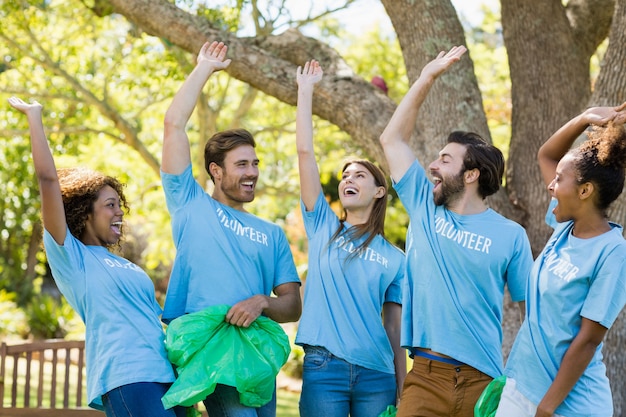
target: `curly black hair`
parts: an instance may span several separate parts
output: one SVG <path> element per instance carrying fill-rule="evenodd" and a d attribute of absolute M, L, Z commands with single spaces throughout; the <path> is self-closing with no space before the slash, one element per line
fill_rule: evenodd
<path fill-rule="evenodd" d="M 67 225 L 72 235 L 81 241 L 85 230 L 85 226 L 88 215 L 93 212 L 93 206 L 98 197 L 100 190 L 107 185 L 114 189 L 119 196 L 121 205 L 126 213 L 129 211 L 128 203 L 123 192 L 124 185 L 115 178 L 103 174 L 86 168 L 79 167 L 75 168 L 58 169 L 57 172 L 61 189 Z M 121 238 L 117 243 L 108 248 L 114 247 L 118 248 L 121 242 Z"/>
<path fill-rule="evenodd" d="M 624 125 L 609 123 L 606 127 L 594 126 L 587 134 L 589 139 L 572 151 L 577 174 L 577 181 L 580 184 L 591 181 L 598 190 L 597 199 L 597 205 L 600 210 L 606 211 L 611 203 L 619 197 L 624 187 L 626 163 L 626 130 Z"/>

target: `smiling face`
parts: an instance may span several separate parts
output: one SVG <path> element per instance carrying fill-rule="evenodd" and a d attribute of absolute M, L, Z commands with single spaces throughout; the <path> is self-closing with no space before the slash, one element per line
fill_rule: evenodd
<path fill-rule="evenodd" d="M 385 194 L 385 187 L 376 185 L 375 179 L 372 173 L 362 165 L 357 163 L 351 163 L 345 169 L 342 174 L 342 178 L 338 186 L 339 196 L 341 202 L 346 212 L 365 209 L 370 211 L 376 199 L 382 198 Z"/>
<path fill-rule="evenodd" d="M 119 195 L 111 186 L 106 185 L 98 192 L 97 199 L 93 202 L 92 212 L 88 215 L 85 224 L 85 228 L 81 240 L 84 244 L 88 245 L 103 246 L 107 247 L 116 244 L 120 239 L 122 231 L 122 223 L 124 212 L 119 204 L 121 204 Z"/>
<path fill-rule="evenodd" d="M 243 204 L 254 200 L 255 194 L 255 188 L 259 174 L 259 160 L 253 147 L 248 145 L 243 145 L 230 150 L 225 156 L 222 168 L 215 163 L 211 163 L 210 168 L 215 184 L 215 189 L 213 194 L 213 198 L 222 203 L 238 210 L 243 210 Z"/>
<path fill-rule="evenodd" d="M 580 185 L 577 181 L 577 172 L 575 168 L 575 160 L 570 154 L 566 154 L 558 163 L 555 177 L 548 186 L 551 196 L 557 200 L 557 204 L 553 211 L 557 222 L 562 222 L 576 219 L 578 210 L 582 204 L 579 195 Z"/>
<path fill-rule="evenodd" d="M 438 159 L 432 162 L 429 166 L 430 173 L 434 184 L 433 193 L 434 201 L 436 205 L 440 205 L 449 206 L 452 202 L 460 197 L 465 190 L 464 171 L 464 165 L 463 160 L 465 156 L 466 149 L 463 145 L 456 143 L 449 143 L 440 151 Z"/>

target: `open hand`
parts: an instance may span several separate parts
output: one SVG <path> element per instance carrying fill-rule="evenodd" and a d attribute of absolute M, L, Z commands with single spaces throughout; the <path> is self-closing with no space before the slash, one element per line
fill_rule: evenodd
<path fill-rule="evenodd" d="M 27 103 L 21 99 L 16 97 L 10 97 L 8 100 L 9 104 L 14 108 L 27 115 L 30 113 L 37 112 L 41 113 L 42 105 L 36 101 L 32 101 L 31 103 Z"/>
<path fill-rule="evenodd" d="M 312 60 L 305 63 L 304 67 L 298 66 L 296 74 L 296 79 L 299 86 L 312 85 L 316 84 L 321 80 L 323 75 L 323 71 L 318 61 Z"/>
<path fill-rule="evenodd" d="M 441 51 L 436 58 L 429 62 L 422 70 L 421 76 L 431 76 L 433 79 L 436 78 L 444 72 L 454 63 L 460 60 L 461 56 L 468 50 L 463 46 L 454 46 L 447 52 Z"/>
<path fill-rule="evenodd" d="M 222 42 L 213 41 L 204 43 L 197 57 L 197 63 L 200 64 L 206 62 L 212 66 L 214 71 L 218 71 L 227 68 L 232 59 L 225 59 L 228 47 Z"/>
<path fill-rule="evenodd" d="M 623 124 L 626 120 L 626 103 L 623 104 L 615 107 L 610 106 L 602 107 L 593 107 L 589 108 L 583 112 L 583 118 L 586 123 L 601 126 L 603 126 L 612 121 L 617 124 Z"/>
<path fill-rule="evenodd" d="M 621 105 L 615 108 L 615 109 L 617 113 L 614 119 L 613 118 L 614 123 L 619 124 L 625 124 L 626 122 L 626 102 Z"/>

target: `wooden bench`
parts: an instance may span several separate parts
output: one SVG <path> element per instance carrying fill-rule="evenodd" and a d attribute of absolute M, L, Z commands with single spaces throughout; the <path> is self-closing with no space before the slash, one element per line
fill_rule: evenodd
<path fill-rule="evenodd" d="M 87 407 L 84 392 L 84 341 L 47 340 L 11 345 L 2 342 L 0 346 L 0 416 L 29 416 L 66 417 L 79 416 L 103 417 L 104 413 Z M 8 392 L 5 399 L 5 388 Z"/>

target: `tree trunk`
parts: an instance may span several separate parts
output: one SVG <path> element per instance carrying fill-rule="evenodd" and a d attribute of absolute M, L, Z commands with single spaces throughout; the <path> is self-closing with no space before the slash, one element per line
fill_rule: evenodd
<path fill-rule="evenodd" d="M 445 144 L 447 136 L 454 130 L 469 130 L 479 134 L 488 141 L 491 141 L 481 96 L 471 59 L 463 59 L 460 63 L 445 74 L 435 83 L 420 111 L 417 123 L 417 132 L 412 144 L 421 163 L 426 164 L 437 158 L 438 153 Z M 411 85 L 419 76 L 423 67 L 441 51 L 448 51 L 452 45 L 465 45 L 463 28 L 450 1 L 440 1 L 436 2 L 381 0 L 390 18 L 398 37 Z"/>
<path fill-rule="evenodd" d="M 502 0 L 502 21 L 505 41 L 510 63 L 513 109 L 512 134 L 507 182 L 510 196 L 518 201 L 528 214 L 528 221 L 523 222 L 531 240 L 535 254 L 542 248 L 551 231 L 541 219 L 550 198 L 543 187 L 535 187 L 542 182 L 535 159 L 539 146 L 566 121 L 590 105 L 615 105 L 626 101 L 626 80 L 623 73 L 626 68 L 626 52 L 620 47 L 626 40 L 626 1 L 598 0 L 570 2 L 566 9 L 559 0 Z M 605 342 L 604 353 L 613 392 L 616 416 L 621 416 L 626 409 L 626 359 L 622 352 L 626 337 L 626 322 L 623 313 L 608 334 Z M 592 95 L 589 74 L 589 60 L 610 29 L 609 47 L 604 58 L 603 66 Z M 624 225 L 625 218 L 625 195 L 613 204 L 611 218 Z"/>
<path fill-rule="evenodd" d="M 617 0 L 609 37 L 609 47 L 604 57 L 603 68 L 597 80 L 591 103 L 599 105 L 612 105 L 626 102 L 626 77 L 623 72 L 626 67 L 626 51 L 623 47 L 626 43 L 626 0 Z M 626 356 L 623 351 L 626 344 L 626 310 L 623 310 L 620 316 L 609 331 L 605 340 L 603 352 L 605 356 L 605 362 L 607 366 L 607 374 L 611 382 L 614 406 L 614 416 L 619 417 L 626 415 Z M 613 205 L 609 217 L 622 225 L 626 225 L 626 194 L 624 192 Z"/>
<path fill-rule="evenodd" d="M 576 48 L 564 8 L 559 0 L 502 0 L 502 22 L 504 39 L 509 59 L 512 103 L 512 134 L 507 174 L 507 186 L 510 194 L 527 215 L 523 222 L 531 241 L 533 251 L 536 255 L 543 247 L 551 231 L 540 216 L 546 210 L 549 198 L 540 175 L 536 159 L 536 153 L 540 145 L 559 127 L 582 109 L 590 95 L 588 57 Z"/>

